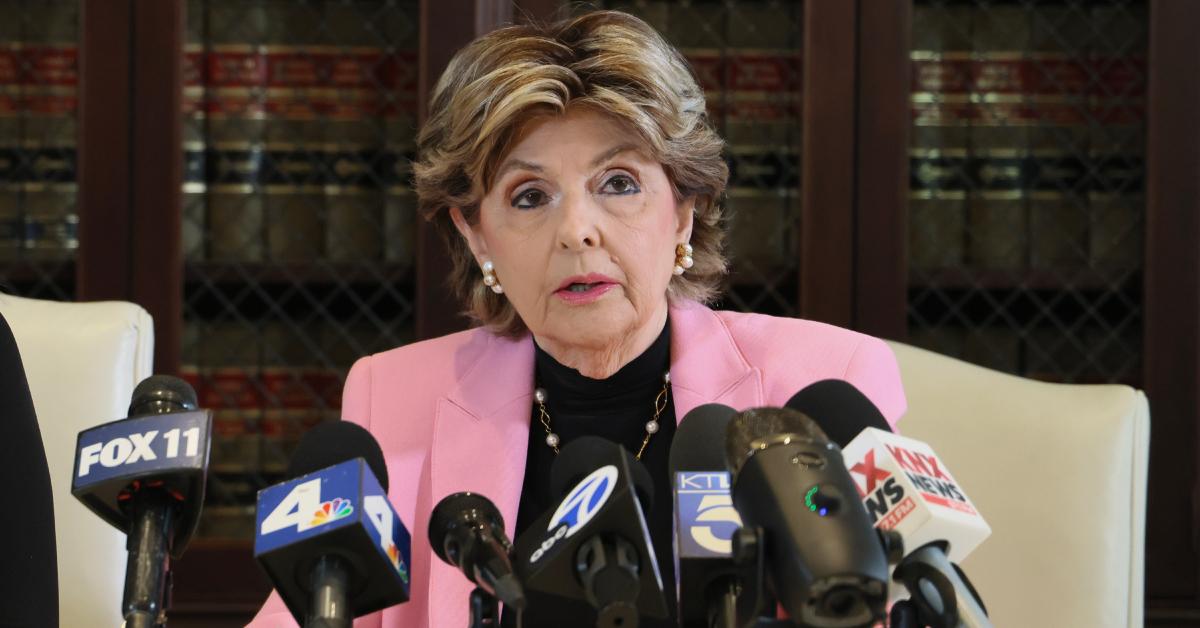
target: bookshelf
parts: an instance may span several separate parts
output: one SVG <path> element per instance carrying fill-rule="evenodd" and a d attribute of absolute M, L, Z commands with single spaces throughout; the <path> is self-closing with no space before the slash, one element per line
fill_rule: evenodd
<path fill-rule="evenodd" d="M 1200 143 L 1184 133 L 1200 106 L 1195 37 L 1200 8 L 1171 0 L 902 0 L 841 2 L 768 0 L 617 0 L 596 3 L 644 16 L 685 52 L 708 92 L 713 120 L 730 143 L 733 270 L 722 307 L 811 318 L 929 347 L 980 364 L 1050 381 L 1131 383 L 1149 389 L 1155 412 L 1147 590 L 1150 625 L 1180 625 L 1200 617 L 1200 557 L 1188 549 L 1200 519 L 1163 495 L 1188 495 L 1200 472 L 1190 461 L 1182 473 L 1164 467 L 1196 459 L 1200 406 L 1188 393 L 1200 376 L 1200 260 L 1195 256 L 1200 198 L 1192 175 L 1200 165 Z M 248 556 L 248 505 L 255 489 L 277 480 L 286 455 L 307 426 L 339 415 L 341 379 L 356 357 L 463 327 L 442 284 L 448 266 L 437 235 L 416 219 L 405 167 L 430 86 L 459 45 L 516 15 L 549 16 L 561 9 L 558 0 L 473 0 L 462 5 L 414 0 L 169 0 L 151 3 L 18 0 L 0 4 L 0 282 L 36 298 L 134 300 L 155 316 L 157 370 L 187 376 L 219 417 L 210 500 L 201 536 L 179 564 L 173 625 L 240 625 L 260 602 L 266 585 Z"/>

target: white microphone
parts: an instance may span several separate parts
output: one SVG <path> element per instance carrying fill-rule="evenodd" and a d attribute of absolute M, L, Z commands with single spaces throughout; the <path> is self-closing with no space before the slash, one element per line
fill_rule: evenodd
<path fill-rule="evenodd" d="M 899 532 L 908 551 L 933 542 L 942 541 L 949 543 L 949 560 L 960 562 L 991 534 L 991 529 L 941 460 L 927 443 L 869 426 L 842 449 L 848 470 L 858 486 L 864 504 L 876 527 Z"/>

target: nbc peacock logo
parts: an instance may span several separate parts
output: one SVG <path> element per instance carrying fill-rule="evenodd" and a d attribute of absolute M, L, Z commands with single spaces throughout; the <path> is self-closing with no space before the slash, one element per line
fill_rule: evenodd
<path fill-rule="evenodd" d="M 339 497 L 329 501 L 323 502 L 320 506 L 313 514 L 313 519 L 309 524 L 309 528 L 326 524 L 346 517 L 353 513 L 354 508 L 352 503 L 348 500 Z"/>

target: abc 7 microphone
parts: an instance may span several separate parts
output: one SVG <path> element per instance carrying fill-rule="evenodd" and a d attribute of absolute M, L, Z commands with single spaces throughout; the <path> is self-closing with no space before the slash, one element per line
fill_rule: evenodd
<path fill-rule="evenodd" d="M 165 618 L 164 600 L 169 586 L 170 558 L 181 556 L 195 530 L 202 507 L 210 444 L 211 412 L 197 409 L 196 394 L 189 384 L 177 378 L 156 374 L 139 383 L 132 395 L 128 418 L 87 429 L 78 435 L 71 493 L 100 517 L 128 535 L 128 557 L 122 607 L 126 627 L 144 628 L 161 624 Z"/>
<path fill-rule="evenodd" d="M 388 479 L 384 457 L 378 444 L 366 429 L 349 422 L 336 421 L 319 425 L 306 433 L 294 453 L 288 471 L 289 480 L 259 491 L 256 513 L 255 557 L 296 621 L 307 628 L 348 628 L 353 618 L 409 600 L 410 535 L 386 498 Z"/>
<path fill-rule="evenodd" d="M 551 483 L 555 493 L 565 495 L 560 504 L 534 521 L 515 542 L 516 571 L 530 598 L 524 619 L 536 625 L 550 625 L 543 617 L 553 618 L 555 625 L 574 625 L 562 618 L 581 614 L 581 600 L 593 609 L 597 627 L 637 628 L 640 615 L 664 620 L 669 615 L 663 592 L 663 586 L 644 514 L 654 496 L 649 474 L 622 446 L 598 437 L 580 437 L 564 447 L 553 465 Z"/>

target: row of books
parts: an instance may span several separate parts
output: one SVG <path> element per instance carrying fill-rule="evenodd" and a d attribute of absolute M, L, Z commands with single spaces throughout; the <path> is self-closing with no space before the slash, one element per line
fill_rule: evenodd
<path fill-rule="evenodd" d="M 913 128 L 910 155 L 909 249 L 911 266 L 917 269 L 972 267 L 985 269 L 1140 268 L 1144 206 L 1144 137 L 1146 66 L 1146 6 L 1138 3 L 1063 4 L 919 2 L 914 4 L 911 91 Z"/>
<path fill-rule="evenodd" d="M 214 472 L 225 474 L 253 473 L 266 474 L 283 472 L 292 451 L 303 433 L 319 422 L 338 418 L 344 374 L 342 370 L 293 368 L 262 369 L 251 366 L 207 369 L 186 364 L 181 376 L 196 389 L 200 406 L 214 411 L 214 437 L 209 464 Z"/>
<path fill-rule="evenodd" d="M 76 113 L 78 109 L 78 2 L 23 2 L 0 9 L 0 262 L 19 260 L 45 261 L 71 258 L 78 246 L 76 195 Z"/>

